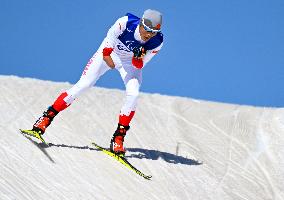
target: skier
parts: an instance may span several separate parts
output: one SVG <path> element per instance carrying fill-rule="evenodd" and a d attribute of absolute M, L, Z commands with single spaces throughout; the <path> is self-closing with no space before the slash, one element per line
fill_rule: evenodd
<path fill-rule="evenodd" d="M 125 136 L 130 127 L 129 125 L 135 113 L 139 91 L 142 81 L 142 69 L 162 47 L 163 43 L 163 36 L 161 32 L 162 18 L 162 14 L 155 10 L 148 9 L 144 13 L 141 19 L 134 15 L 129 13 L 118 19 L 115 23 L 109 30 L 105 38 L 97 51 L 89 61 L 84 69 L 80 79 L 72 88 L 60 94 L 53 104 L 52 104 L 34 124 L 32 129 L 33 135 L 41 137 L 51 123 L 56 115 L 68 107 L 82 92 L 91 87 L 92 87 L 101 76 L 110 69 L 116 69 L 118 70 L 125 85 L 126 91 L 126 100 L 120 111 L 117 129 L 114 133 L 110 143 L 110 150 L 115 153 L 121 155 L 125 155 L 125 149 L 123 145 L 124 139 Z"/>

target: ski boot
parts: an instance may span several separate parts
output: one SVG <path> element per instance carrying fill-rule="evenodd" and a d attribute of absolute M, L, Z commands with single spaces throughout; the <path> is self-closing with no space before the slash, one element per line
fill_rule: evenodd
<path fill-rule="evenodd" d="M 38 139 L 42 142 L 46 144 L 47 144 L 43 138 L 42 136 L 44 133 L 46 129 L 51 123 L 53 119 L 58 113 L 51 105 L 43 114 L 43 116 L 42 116 L 37 120 L 33 126 L 32 130 L 22 130 L 20 129 L 21 132 L 27 135 L 34 137 Z"/>
<path fill-rule="evenodd" d="M 113 136 L 110 143 L 110 151 L 111 151 L 116 154 L 120 156 L 124 157 L 125 154 L 125 150 L 123 146 L 124 138 L 126 134 L 127 131 L 129 130 L 130 126 L 124 126 L 120 124 L 119 123 L 117 129 L 113 135 Z"/>
<path fill-rule="evenodd" d="M 42 133 L 43 135 L 46 129 L 51 123 L 53 119 L 58 113 L 51 105 L 43 114 L 43 116 L 42 116 L 37 120 L 33 126 L 33 128 L 32 130 L 37 132 L 42 135 Z"/>

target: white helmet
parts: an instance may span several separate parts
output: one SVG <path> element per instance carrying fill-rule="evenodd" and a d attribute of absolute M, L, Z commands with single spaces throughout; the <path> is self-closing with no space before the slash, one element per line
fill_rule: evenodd
<path fill-rule="evenodd" d="M 162 15 L 159 11 L 148 9 L 146 11 L 145 9 L 143 16 L 141 20 L 142 25 L 144 26 L 145 30 L 152 32 L 159 32 L 161 28 L 162 22 Z"/>

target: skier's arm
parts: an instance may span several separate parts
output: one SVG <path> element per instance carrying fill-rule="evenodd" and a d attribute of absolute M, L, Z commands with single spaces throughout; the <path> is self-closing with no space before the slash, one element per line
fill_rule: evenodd
<path fill-rule="evenodd" d="M 161 49 L 163 45 L 163 42 L 162 44 L 154 49 L 147 51 L 143 59 L 144 66 L 158 53 Z"/>
<path fill-rule="evenodd" d="M 142 69 L 156 54 L 162 48 L 163 44 L 162 42 L 162 44 L 154 49 L 150 50 L 149 49 L 146 53 L 143 48 L 139 49 L 136 53 L 134 50 L 134 55 L 132 59 L 132 62 L 133 66 L 139 69 Z"/>
<path fill-rule="evenodd" d="M 114 68 L 115 66 L 115 62 L 114 64 L 112 57 L 111 59 L 111 54 L 114 48 L 115 42 L 115 41 L 122 32 L 126 29 L 126 25 L 128 18 L 129 17 L 126 16 L 119 18 L 115 23 L 109 30 L 105 39 L 105 46 L 103 50 L 103 58 L 109 67 Z"/>
<path fill-rule="evenodd" d="M 111 48 L 104 48 L 103 51 L 103 59 L 109 67 L 113 69 L 115 66 L 114 62 L 113 61 L 113 60 L 110 55 L 113 49 Z"/>

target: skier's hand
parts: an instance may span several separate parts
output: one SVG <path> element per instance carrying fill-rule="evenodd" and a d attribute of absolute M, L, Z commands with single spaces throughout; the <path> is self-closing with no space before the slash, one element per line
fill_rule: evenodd
<path fill-rule="evenodd" d="M 114 69 L 115 67 L 115 65 L 110 55 L 112 53 L 113 49 L 114 48 L 104 48 L 103 51 L 103 59 L 110 68 Z"/>
<path fill-rule="evenodd" d="M 146 49 L 145 51 L 144 47 L 141 46 L 140 48 L 134 48 L 133 51 L 132 65 L 137 68 L 140 69 L 142 69 L 144 64 L 143 63 L 143 58 L 146 53 Z"/>
<path fill-rule="evenodd" d="M 145 51 L 144 47 L 141 46 L 140 48 L 134 48 L 133 51 L 133 57 L 136 59 L 142 59 L 146 53 L 146 49 Z"/>
<path fill-rule="evenodd" d="M 115 65 L 112 58 L 110 57 L 112 56 L 103 56 L 103 59 L 110 68 L 113 69 L 115 68 Z"/>

